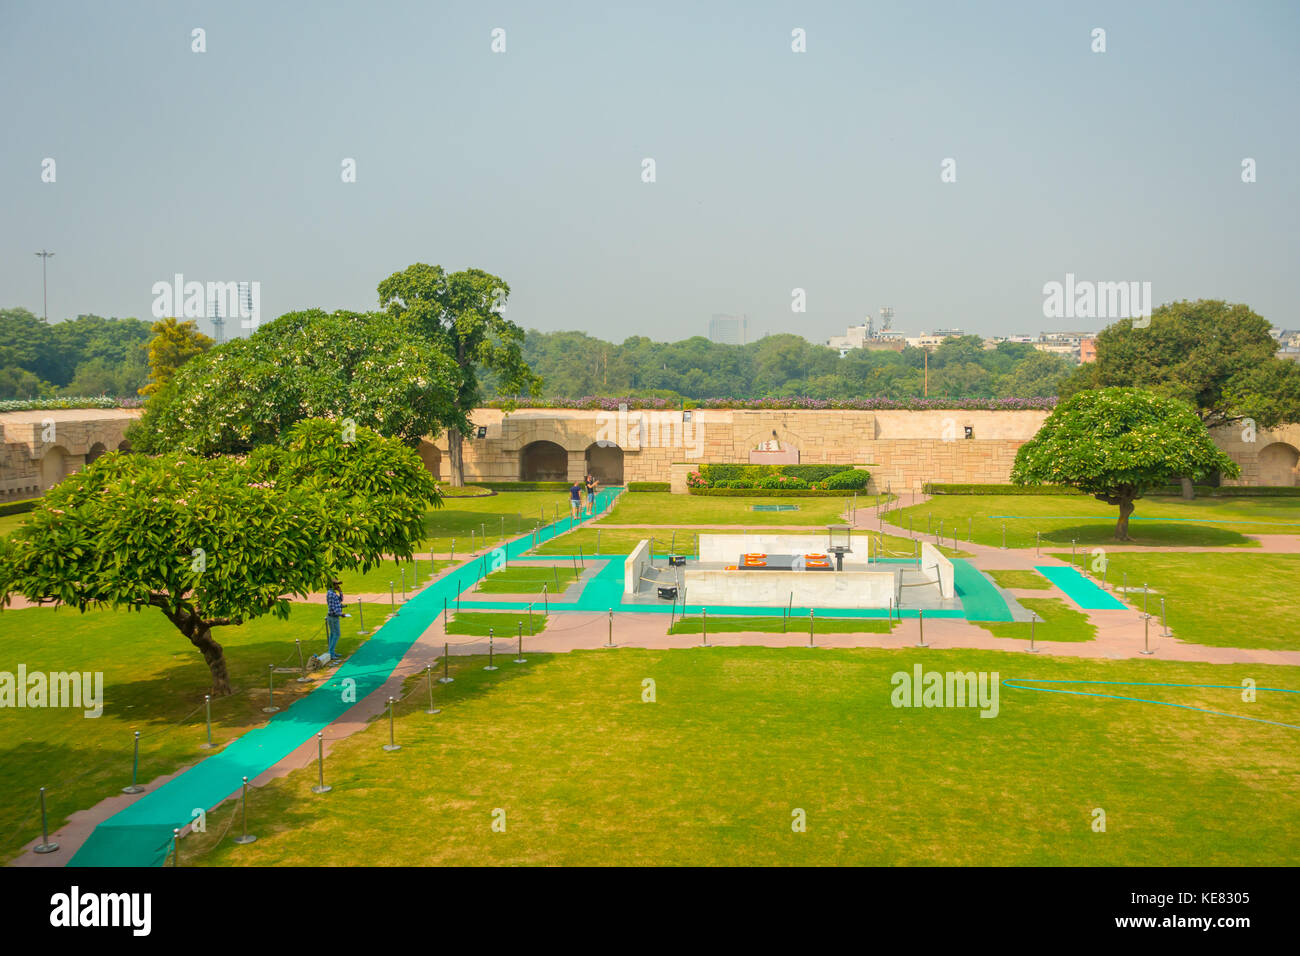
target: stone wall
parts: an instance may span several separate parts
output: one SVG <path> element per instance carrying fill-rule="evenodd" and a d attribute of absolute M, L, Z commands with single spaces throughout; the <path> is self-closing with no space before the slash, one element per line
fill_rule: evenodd
<path fill-rule="evenodd" d="M 39 495 L 105 452 L 126 448 L 126 427 L 142 413 L 137 409 L 75 409 L 71 410 L 48 410 L 0 413 L 0 500 L 12 500 Z"/>
<path fill-rule="evenodd" d="M 1283 425 L 1273 429 L 1253 429 L 1241 423 L 1213 430 L 1212 435 L 1216 444 L 1230 456 L 1242 469 L 1240 479 L 1223 479 L 1224 485 L 1251 485 L 1255 486 L 1300 485 L 1300 424 Z"/>

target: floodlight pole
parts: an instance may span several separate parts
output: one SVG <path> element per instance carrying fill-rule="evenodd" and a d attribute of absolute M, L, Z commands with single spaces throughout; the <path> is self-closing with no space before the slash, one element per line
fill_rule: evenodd
<path fill-rule="evenodd" d="M 48 259 L 56 254 L 43 249 L 34 254 L 42 258 L 43 296 L 43 321 L 48 325 L 48 305 L 47 282 L 47 272 L 46 267 Z"/>

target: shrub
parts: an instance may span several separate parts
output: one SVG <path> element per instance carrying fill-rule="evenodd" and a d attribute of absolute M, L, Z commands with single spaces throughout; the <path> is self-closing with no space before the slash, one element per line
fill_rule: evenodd
<path fill-rule="evenodd" d="M 1046 484 L 1040 485 L 986 484 L 953 484 L 927 483 L 922 486 L 923 493 L 935 495 L 949 494 L 954 495 L 1083 495 L 1084 493 L 1066 486 Z"/>
<path fill-rule="evenodd" d="M 571 486 L 571 482 L 563 481 L 501 481 L 497 482 L 475 482 L 474 484 L 497 491 L 568 491 Z"/>
<path fill-rule="evenodd" d="M 627 490 L 630 492 L 669 492 L 671 488 L 670 482 L 659 482 L 643 481 L 641 482 L 627 482 Z"/>
<path fill-rule="evenodd" d="M 31 512 L 41 499 L 39 497 L 2 503 L 0 503 L 0 516 L 19 514 Z"/>
<path fill-rule="evenodd" d="M 870 479 L 870 473 L 864 470 L 856 469 L 846 470 L 827 477 L 821 485 L 827 489 L 850 490 L 861 490 L 866 488 Z"/>
<path fill-rule="evenodd" d="M 832 476 L 852 469 L 853 465 L 835 464 L 796 464 L 792 465 L 779 466 L 779 470 L 782 475 L 799 478 L 811 485 L 825 481 Z"/>
<path fill-rule="evenodd" d="M 712 488 L 694 488 L 689 490 L 690 495 L 705 496 L 734 497 L 831 497 L 844 498 L 843 492 L 838 490 L 827 490 L 808 488 L 796 489 L 780 487 L 782 488 L 764 488 L 742 489 L 728 488 L 724 489 Z"/>

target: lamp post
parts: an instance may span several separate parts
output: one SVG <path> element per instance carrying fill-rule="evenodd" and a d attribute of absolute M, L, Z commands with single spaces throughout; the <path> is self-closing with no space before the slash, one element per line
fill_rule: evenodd
<path fill-rule="evenodd" d="M 43 317 L 46 324 L 48 324 L 48 300 L 47 289 L 46 266 L 47 260 L 55 254 L 44 249 L 34 254 L 42 258 L 43 294 Z"/>

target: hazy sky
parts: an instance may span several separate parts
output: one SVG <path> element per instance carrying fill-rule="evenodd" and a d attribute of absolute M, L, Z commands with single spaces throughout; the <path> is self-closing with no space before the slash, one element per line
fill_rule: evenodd
<path fill-rule="evenodd" d="M 757 332 L 795 331 L 817 341 L 890 304 L 903 331 L 958 326 L 990 335 L 1105 325 L 1043 318 L 1043 283 L 1065 278 L 1150 281 L 1155 302 L 1206 296 L 1246 302 L 1278 325 L 1300 328 L 1299 3 L 985 3 L 514 3 L 0 2 L 0 307 L 41 308 L 40 248 L 49 248 L 50 319 L 86 312 L 149 317 L 154 283 L 182 272 L 190 281 L 258 280 L 264 319 L 298 308 L 374 308 L 378 280 L 416 261 L 487 269 L 513 286 L 507 315 L 526 328 L 582 330 L 617 341 L 637 333 L 664 340 L 705 333 L 711 313 L 748 313 Z M 791 313 L 791 289 L 806 289 L 807 313 Z M 1258 182 L 1242 183 L 1242 159 L 1256 160 Z M 806 30 L 807 53 L 791 52 L 793 29 Z M 193 28 L 206 30 L 206 53 L 191 52 Z M 341 182 L 342 160 L 356 160 L 357 182 Z M 956 159 L 956 182 L 941 183 L 941 162 Z M 41 182 L 44 158 L 56 160 L 57 181 Z M 492 31 L 505 29 L 506 53 L 492 53 Z M 1092 53 L 1094 27 L 1105 29 L 1106 52 Z M 657 182 L 642 182 L 644 158 L 655 159 Z"/>

